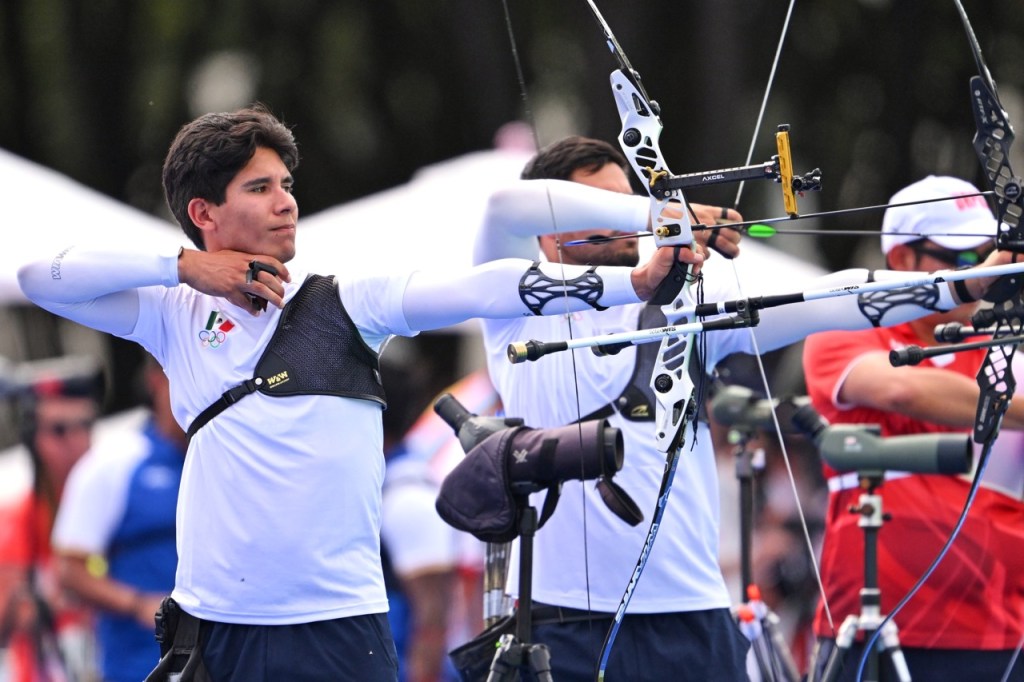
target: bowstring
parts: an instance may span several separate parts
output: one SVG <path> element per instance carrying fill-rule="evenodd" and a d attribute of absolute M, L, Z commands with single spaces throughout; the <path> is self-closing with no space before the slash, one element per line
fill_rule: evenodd
<path fill-rule="evenodd" d="M 802 504 L 791 461 L 778 417 L 754 327 L 748 328 L 760 377 L 766 393 L 766 397 L 772 407 L 771 414 L 795 503 L 816 583 L 830 629 L 835 634 L 836 629 L 827 598 L 807 520 Z M 790 0 L 773 60 L 745 162 L 748 167 L 751 163 L 777 71 L 786 37 L 788 33 L 796 0 Z M 740 298 L 745 298 L 736 260 L 732 259 L 731 265 Z M 733 208 L 738 210 L 745 186 L 745 180 L 741 180 L 738 186 Z M 741 599 L 746 599 L 746 595 L 741 595 Z"/>
<path fill-rule="evenodd" d="M 508 0 L 501 0 L 512 55 L 524 111 L 524 115 L 529 125 L 537 153 L 542 149 L 535 113 L 530 105 L 529 97 L 514 29 L 509 8 Z M 587 612 L 591 611 L 591 599 L 589 569 L 588 522 L 586 495 L 587 480 L 580 480 L 583 528 L 584 578 L 587 600 Z M 577 428 L 581 454 L 583 452 L 582 414 L 576 357 L 574 349 L 571 353 L 571 364 L 573 375 L 574 397 L 576 405 Z M 563 281 L 567 281 L 562 249 L 562 244 L 550 190 L 546 187 L 546 196 L 553 230 L 556 235 L 556 252 Z M 571 311 L 569 305 L 568 287 L 563 287 L 563 299 L 569 340 L 573 340 L 573 328 Z M 582 474 L 585 465 L 582 458 L 580 464 Z"/>

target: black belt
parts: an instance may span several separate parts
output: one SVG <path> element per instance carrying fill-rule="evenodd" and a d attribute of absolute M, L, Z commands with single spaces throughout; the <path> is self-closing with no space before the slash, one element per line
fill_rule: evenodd
<path fill-rule="evenodd" d="M 613 617 L 613 613 L 607 613 L 545 604 L 535 602 L 531 611 L 531 619 L 533 625 L 557 623 L 565 623 L 609 619 Z"/>

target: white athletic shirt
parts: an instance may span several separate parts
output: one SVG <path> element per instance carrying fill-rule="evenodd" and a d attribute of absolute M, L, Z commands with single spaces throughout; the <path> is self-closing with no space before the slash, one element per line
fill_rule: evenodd
<path fill-rule="evenodd" d="M 223 623 L 290 624 L 387 611 L 387 603 L 379 563 L 380 492 L 384 472 L 380 406 L 370 401 L 317 395 L 282 398 L 253 393 L 222 412 L 193 436 L 186 460 L 177 514 L 179 560 L 173 597 L 191 614 Z M 188 424 L 227 389 L 253 376 L 258 362 L 277 326 L 281 310 L 271 307 L 259 318 L 186 287 L 141 289 L 139 322 L 130 337 L 149 349 L 169 374 L 173 410 L 180 424 Z M 342 285 L 342 299 L 355 319 L 372 321 L 376 333 L 362 332 L 370 347 L 377 351 L 389 333 L 411 334 L 401 313 L 401 297 L 408 275 Z M 286 302 L 298 291 L 303 276 L 292 272 L 292 283 L 286 286 Z"/>
<path fill-rule="evenodd" d="M 173 596 L 190 614 L 221 622 L 268 625 L 301 623 L 387 611 L 379 554 L 383 470 L 381 408 L 371 401 L 325 396 L 270 397 L 255 392 L 228 408 L 200 430 L 191 441 L 182 479 L 177 516 L 179 564 Z M 273 306 L 256 318 L 227 302 L 178 285 L 176 255 L 74 247 L 25 265 L 19 271 L 19 282 L 27 296 L 42 307 L 81 323 L 139 342 L 159 361 L 169 376 L 173 413 L 183 428 L 226 390 L 251 377 L 282 312 Z M 368 346 L 378 351 L 389 336 L 449 325 L 476 315 L 527 316 L 517 286 L 529 263 L 509 259 L 470 271 L 408 273 L 338 281 L 341 299 Z M 636 302 L 628 268 L 604 268 L 605 294 L 602 305 Z M 305 276 L 294 266 L 284 300 L 292 300 Z"/>
<path fill-rule="evenodd" d="M 632 528 L 609 511 L 591 482 L 568 481 L 564 484 L 556 512 L 535 535 L 533 597 L 538 602 L 614 613 L 635 566 L 648 531 L 667 456 L 655 449 L 654 422 L 630 422 L 613 414 L 610 424 L 624 431 L 624 466 L 614 478 L 639 505 L 646 519 Z M 504 351 L 511 341 L 568 339 L 570 318 L 573 338 L 636 330 L 641 304 L 600 311 L 588 310 L 567 315 L 482 321 L 489 371 L 509 416 L 522 417 L 528 427 L 554 427 L 570 423 L 618 399 L 633 374 L 636 348 L 626 348 L 616 355 L 597 357 L 587 348 L 571 353 L 556 353 L 519 365 L 510 364 Z M 730 599 L 718 562 L 719 502 L 716 464 L 709 429 L 701 422 L 694 447 L 682 451 L 665 515 L 652 551 L 629 606 L 630 613 L 660 613 L 729 607 Z M 536 234 L 552 231 L 552 205 L 558 230 L 566 232 L 597 228 L 630 231 L 645 229 L 648 200 L 563 181 L 530 180 L 509 187 L 493 197 L 475 251 L 476 263 L 503 257 L 537 257 Z M 862 328 L 870 326 L 858 309 L 855 295 L 762 311 L 756 334 L 761 351 L 776 349 L 824 328 Z M 734 352 L 752 353 L 754 348 L 748 329 L 707 333 L 707 370 Z M 740 298 L 726 260 L 717 255 L 705 264 L 704 293 L 707 302 Z M 848 270 L 818 279 L 814 289 L 865 281 L 866 270 Z M 886 314 L 887 325 L 925 314 L 921 308 L 907 306 Z M 518 593 L 517 552 L 509 572 L 509 592 Z M 946 286 L 940 286 L 940 305 L 950 309 L 954 304 Z M 782 278 L 770 284 L 774 293 L 790 291 Z M 532 497 L 532 504 L 540 509 L 545 492 Z M 763 290 L 743 292 L 748 296 L 768 293 Z M 548 306 L 566 305 L 562 298 Z"/>

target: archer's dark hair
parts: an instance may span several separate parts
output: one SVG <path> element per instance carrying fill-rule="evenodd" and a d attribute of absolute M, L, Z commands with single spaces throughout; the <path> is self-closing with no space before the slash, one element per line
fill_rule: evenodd
<path fill-rule="evenodd" d="M 188 238 L 201 250 L 205 249 L 201 232 L 188 216 L 188 205 L 193 198 L 201 198 L 219 205 L 225 201 L 227 185 L 249 161 L 259 147 L 269 148 L 279 155 L 289 172 L 293 171 L 299 163 L 298 149 L 291 131 L 264 106 L 258 103 L 232 113 L 216 113 L 206 114 L 183 126 L 171 144 L 164 163 L 162 178 L 166 201 L 172 213 Z"/>
<path fill-rule="evenodd" d="M 627 162 L 621 152 L 610 144 L 600 140 L 578 136 L 570 136 L 552 144 L 539 151 L 520 174 L 522 179 L 542 179 L 569 180 L 572 173 L 580 169 L 592 172 L 596 172 L 611 162 L 625 169 Z"/>

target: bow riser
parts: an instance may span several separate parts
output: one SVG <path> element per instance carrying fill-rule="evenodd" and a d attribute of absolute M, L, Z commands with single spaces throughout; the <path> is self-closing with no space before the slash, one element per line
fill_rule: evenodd
<path fill-rule="evenodd" d="M 688 372 L 693 350 L 694 335 L 687 335 L 676 337 L 669 337 L 662 340 L 650 384 L 654 392 L 656 404 L 655 418 L 657 448 L 662 452 L 667 453 L 675 450 L 678 457 L 678 450 L 686 440 L 685 436 L 696 415 L 695 387 Z"/>
<path fill-rule="evenodd" d="M 668 192 L 659 198 L 653 195 L 652 186 L 656 179 L 671 174 L 661 154 L 659 140 L 663 127 L 654 105 L 637 85 L 634 76 L 619 69 L 612 72 L 610 82 L 621 120 L 620 146 L 637 177 L 643 182 L 650 197 L 650 221 L 656 246 L 689 246 L 693 241 L 690 222 L 684 204 L 681 190 Z M 691 335 L 662 339 L 650 385 L 656 399 L 656 440 L 658 450 L 667 454 L 678 448 L 684 440 L 686 424 L 695 413 L 695 388 L 688 372 L 693 343 Z M 679 296 L 662 308 L 670 324 L 677 324 L 679 316 L 673 312 L 683 305 L 682 293 L 689 289 L 684 285 Z M 678 209 L 679 219 L 671 218 L 666 212 L 674 204 Z"/>
<path fill-rule="evenodd" d="M 978 406 L 973 437 L 976 443 L 989 444 L 996 438 L 1003 417 L 1015 392 L 1016 383 L 1011 364 L 1017 345 L 1013 344 L 991 347 L 977 375 L 977 379 L 981 393 Z M 1024 308 L 1019 295 L 1012 299 L 995 304 L 986 314 L 992 315 L 999 321 L 997 330 L 993 334 L 993 339 L 1016 336 L 1020 335 L 1024 329 Z M 1020 275 L 1013 276 L 1015 281 L 1020 282 Z"/>

